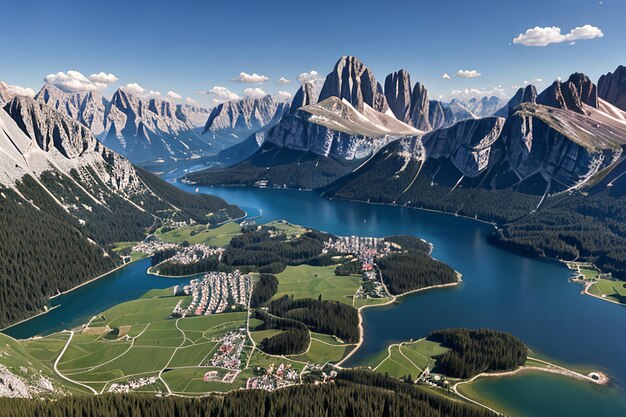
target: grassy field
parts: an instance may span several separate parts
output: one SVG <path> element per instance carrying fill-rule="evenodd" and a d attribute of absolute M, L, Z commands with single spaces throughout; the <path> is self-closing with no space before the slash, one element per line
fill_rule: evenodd
<path fill-rule="evenodd" d="M 207 245 L 221 247 L 226 246 L 234 236 L 240 233 L 241 229 L 238 223 L 230 222 L 215 228 L 210 228 L 204 225 L 185 226 L 171 231 L 163 232 L 159 229 L 155 234 L 157 237 L 166 242 L 177 243 L 184 241 L 194 244 L 202 243 Z"/>
<path fill-rule="evenodd" d="M 357 309 L 358 308 L 365 306 L 371 306 L 382 305 L 388 303 L 390 300 L 390 298 L 358 298 L 354 300 L 354 305 Z"/>
<path fill-rule="evenodd" d="M 432 370 L 436 362 L 436 357 L 446 352 L 448 350 L 437 343 L 423 339 L 412 342 L 408 342 L 400 344 L 395 344 L 367 359 L 364 365 L 383 373 L 387 373 L 391 376 L 399 378 L 410 375 L 414 378 L 420 375 L 427 366 Z"/>
<path fill-rule="evenodd" d="M 626 282 L 609 280 L 600 278 L 596 282 L 590 286 L 589 291 L 592 294 L 615 301 L 626 305 L 626 288 L 623 287 Z"/>
<path fill-rule="evenodd" d="M 331 336 L 324 335 L 319 336 L 313 332 L 311 339 L 311 344 L 309 350 L 305 353 L 301 355 L 297 355 L 289 356 L 289 358 L 296 361 L 320 364 L 324 364 L 327 362 L 337 363 L 342 359 L 356 346 L 352 344 L 338 344 L 336 341 L 328 342 L 327 338 Z"/>
<path fill-rule="evenodd" d="M 177 302 L 186 297 L 173 297 L 170 290 L 151 290 L 138 299 L 119 304 L 101 313 L 91 323 L 89 327 L 75 333 L 63 356 L 58 358 L 69 338 L 68 332 L 19 342 L 2 335 L 2 340 L 7 339 L 6 346 L 11 348 L 11 357 L 17 357 L 18 353 L 28 359 L 14 362 L 17 367 L 26 361 L 45 372 L 55 381 L 61 378 L 53 372 L 53 364 L 59 358 L 58 369 L 67 378 L 86 385 L 102 393 L 114 382 L 123 382 L 141 377 L 155 376 L 166 368 L 175 376 L 182 373 L 177 369 L 198 369 L 206 364 L 217 348 L 218 341 L 227 331 L 246 325 L 247 312 L 226 313 L 217 315 L 171 319 L 170 314 Z M 166 387 L 160 382 L 150 387 L 145 387 L 145 392 L 155 392 Z M 200 387 L 195 381 L 188 390 L 193 393 Z M 0 358 L 0 363 L 6 364 L 7 353 Z M 77 386 L 75 392 L 89 392 L 84 388 Z M 75 386 L 64 381 L 62 385 Z"/>
<path fill-rule="evenodd" d="M 289 237 L 296 237 L 300 236 L 309 230 L 304 227 L 292 224 L 285 221 L 277 220 L 278 221 L 273 221 L 266 224 L 266 226 L 273 227 L 285 234 Z"/>
<path fill-rule="evenodd" d="M 304 265 L 298 266 L 289 266 L 281 273 L 276 275 L 279 281 L 278 293 L 273 297 L 276 299 L 286 295 L 293 295 L 295 299 L 302 298 L 317 298 L 321 294 L 323 299 L 339 301 L 352 305 L 352 297 L 360 285 L 360 278 L 353 276 L 337 276 L 334 274 L 335 266 L 325 266 L 323 267 Z"/>

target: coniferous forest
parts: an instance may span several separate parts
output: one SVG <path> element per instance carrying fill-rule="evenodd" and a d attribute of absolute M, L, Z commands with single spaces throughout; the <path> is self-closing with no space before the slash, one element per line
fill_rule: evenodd
<path fill-rule="evenodd" d="M 456 272 L 449 266 L 433 258 L 421 250 L 412 249 L 405 252 L 391 254 L 377 260 L 383 279 L 389 290 L 393 294 L 401 294 L 407 292 L 434 285 L 447 284 L 457 282 Z"/>
<path fill-rule="evenodd" d="M 437 359 L 436 370 L 451 377 L 470 378 L 483 372 L 495 372 L 512 370 L 524 364 L 527 358 L 527 348 L 520 340 L 508 333 L 487 329 L 474 330 L 466 329 L 446 329 L 432 332 L 426 339 L 442 344 L 450 350 Z"/>
<path fill-rule="evenodd" d="M 48 400 L 35 401 L 22 399 L 0 399 L 0 415 L 8 417 L 65 417 L 69 416 L 114 417 L 122 416 L 131 417 L 282 417 L 286 416 L 315 417 L 486 417 L 495 415 L 486 409 L 431 393 L 419 387 L 380 376 L 369 375 L 364 372 L 342 374 L 341 372 L 335 384 L 313 385 L 300 385 L 270 392 L 262 390 L 240 390 L 221 396 L 215 395 L 199 399 L 179 397 L 158 398 L 136 395 L 69 396 L 52 401 Z"/>

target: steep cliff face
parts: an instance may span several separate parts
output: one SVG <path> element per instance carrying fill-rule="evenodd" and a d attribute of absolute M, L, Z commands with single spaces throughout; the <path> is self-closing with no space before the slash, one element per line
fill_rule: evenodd
<path fill-rule="evenodd" d="M 504 124 L 504 119 L 492 117 L 475 120 L 462 121 L 449 128 L 441 129 L 427 134 L 422 137 L 422 141 L 426 158 L 437 159 L 444 158 L 448 159 L 466 176 L 475 177 L 486 170 L 491 161 L 492 147 L 500 135 Z"/>
<path fill-rule="evenodd" d="M 96 135 L 100 135 L 106 128 L 106 116 L 110 104 L 99 92 L 68 93 L 51 84 L 45 84 L 35 97 L 35 100 L 63 113 L 71 118 L 80 122 L 89 128 Z"/>
<path fill-rule="evenodd" d="M 598 96 L 613 105 L 622 110 L 626 111 L 626 67 L 619 65 L 615 71 L 601 76 L 598 82 Z"/>
<path fill-rule="evenodd" d="M 351 104 L 359 111 L 363 111 L 365 103 L 375 110 L 381 112 L 385 112 L 389 108 L 381 85 L 376 80 L 371 70 L 362 63 L 358 58 L 351 56 L 344 56 L 337 63 L 331 73 L 327 75 L 325 82 L 319 95 L 319 102 L 331 97 L 336 97 L 347 100 Z"/>
<path fill-rule="evenodd" d="M 502 137 L 506 150 L 507 162 L 522 181 L 538 174 L 550 185 L 550 192 L 556 192 L 571 188 L 577 188 L 584 185 L 605 168 L 615 163 L 622 157 L 622 145 L 626 145 L 626 124 L 618 131 L 587 116 L 561 109 L 555 109 L 536 104 L 526 103 L 520 105 L 507 121 Z M 585 113 L 591 112 L 586 108 L 581 107 Z"/>
<path fill-rule="evenodd" d="M 319 155 L 349 160 L 366 158 L 391 141 L 403 136 L 420 134 L 419 131 L 401 122 L 394 117 L 376 111 L 364 102 L 362 114 L 346 100 L 342 100 L 337 97 L 331 97 L 318 103 L 300 108 L 293 114 L 285 117 L 267 134 L 266 142 L 279 146 L 301 151 L 309 151 Z"/>
<path fill-rule="evenodd" d="M 428 94 L 426 88 L 418 82 L 412 87 L 409 73 L 403 70 L 387 75 L 385 83 L 385 95 L 388 103 L 391 110 L 398 120 L 402 121 L 422 131 L 428 131 L 432 129 L 428 119 L 429 109 L 429 105 Z"/>
<path fill-rule="evenodd" d="M 411 82 L 409 73 L 404 70 L 400 70 L 391 74 L 386 77 L 384 91 L 386 99 L 390 109 L 398 120 L 400 120 L 406 123 L 410 123 L 411 119 L 411 110 L 412 106 L 411 93 Z"/>
<path fill-rule="evenodd" d="M 307 82 L 302 85 L 298 90 L 295 95 L 290 106 L 289 110 L 289 114 L 292 114 L 302 107 L 314 104 L 316 104 L 318 99 L 315 87 L 312 83 Z"/>
<path fill-rule="evenodd" d="M 411 97 L 411 102 L 410 125 L 422 131 L 429 131 L 433 128 L 429 119 L 429 102 L 427 89 L 421 84 L 417 82 L 414 87 Z"/>
<path fill-rule="evenodd" d="M 536 97 L 537 103 L 551 107 L 568 110 L 583 114 L 586 114 L 583 104 L 596 108 L 598 107 L 598 100 L 597 87 L 586 75 L 579 73 L 574 73 L 565 82 L 556 81 L 549 87 Z"/>

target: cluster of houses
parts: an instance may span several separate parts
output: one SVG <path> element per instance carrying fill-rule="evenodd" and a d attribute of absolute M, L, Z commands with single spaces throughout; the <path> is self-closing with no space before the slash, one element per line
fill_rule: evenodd
<path fill-rule="evenodd" d="M 143 241 L 133 246 L 132 250 L 135 252 L 140 252 L 149 255 L 154 255 L 155 253 L 167 250 L 176 249 L 180 246 L 175 243 L 171 243 L 165 242 L 159 239 L 154 236 L 149 236 Z"/>
<path fill-rule="evenodd" d="M 438 387 L 443 388 L 447 390 L 451 388 L 451 384 L 449 380 L 443 375 L 432 373 L 429 367 L 427 367 L 418 378 L 413 382 L 426 385 L 433 387 Z"/>
<path fill-rule="evenodd" d="M 124 383 L 112 383 L 109 387 L 108 392 L 115 393 L 128 393 L 141 387 L 153 384 L 157 382 L 157 376 L 145 378 L 141 378 L 134 380 L 128 381 Z"/>
<path fill-rule="evenodd" d="M 226 333 L 220 340 L 218 349 L 210 360 L 208 365 L 222 368 L 234 371 L 238 371 L 241 367 L 242 362 L 241 358 L 247 337 L 247 332 L 245 327 L 243 327 Z"/>
<path fill-rule="evenodd" d="M 353 255 L 360 264 L 362 273 L 362 284 L 355 294 L 355 298 L 383 298 L 391 296 L 384 284 L 376 266 L 376 259 L 387 255 L 394 250 L 398 248 L 398 246 L 387 241 L 383 238 L 367 237 L 347 236 L 329 240 L 325 244 L 323 252 L 326 253 L 334 251 L 336 252 Z"/>
<path fill-rule="evenodd" d="M 246 389 L 262 389 L 270 391 L 280 388 L 298 383 L 300 379 L 298 371 L 292 368 L 291 364 L 280 363 L 277 367 L 272 363 L 269 368 L 257 367 L 254 371 L 256 376 L 246 380 Z"/>
<path fill-rule="evenodd" d="M 316 364 L 307 364 L 304 368 L 301 374 L 301 378 L 302 382 L 307 383 L 312 383 L 316 385 L 328 383 L 334 383 L 338 374 L 337 375 L 337 371 L 328 365 Z"/>
<path fill-rule="evenodd" d="M 329 239 L 325 244 L 323 253 L 327 253 L 331 251 L 335 251 L 341 253 L 354 255 L 360 263 L 363 271 L 370 271 L 374 270 L 375 263 L 375 259 L 386 255 L 392 250 L 392 245 L 383 238 L 350 236 L 333 238 Z"/>
<path fill-rule="evenodd" d="M 191 315 L 206 315 L 222 313 L 229 308 L 234 310 L 238 306 L 247 307 L 251 289 L 251 279 L 249 275 L 242 274 L 237 270 L 231 273 L 217 272 L 206 273 L 203 279 L 192 279 L 190 283 L 182 288 L 178 286 L 174 287 L 174 295 L 191 295 L 192 299 L 191 303 L 185 308 L 181 307 L 181 303 L 177 304 L 172 313 L 172 317 L 183 317 Z"/>
<path fill-rule="evenodd" d="M 225 250 L 224 248 L 213 248 L 204 244 L 197 244 L 185 247 L 181 246 L 177 251 L 175 255 L 168 259 L 167 262 L 180 265 L 186 265 L 193 264 L 212 257 L 216 255 L 219 262 Z"/>

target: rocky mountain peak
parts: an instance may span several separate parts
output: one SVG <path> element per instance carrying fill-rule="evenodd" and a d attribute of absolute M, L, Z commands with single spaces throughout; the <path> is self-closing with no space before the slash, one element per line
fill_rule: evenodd
<path fill-rule="evenodd" d="M 537 91 L 534 85 L 531 84 L 521 88 L 520 87 L 506 105 L 499 109 L 494 115 L 501 117 L 507 117 L 512 114 L 516 107 L 523 103 L 531 103 L 535 104 L 537 101 Z"/>
<path fill-rule="evenodd" d="M 237 100 L 222 103 L 213 108 L 204 128 L 203 134 L 209 131 L 232 130 L 247 130 L 258 129 L 264 126 L 272 120 L 281 103 L 276 100 L 269 94 L 264 97 L 259 99 L 249 97 Z M 279 108 L 283 109 L 282 104 Z"/>
<path fill-rule="evenodd" d="M 405 70 L 402 69 L 398 71 L 390 74 L 385 79 L 384 93 L 389 107 L 398 120 L 400 120 L 406 123 L 410 123 L 412 102 L 411 97 L 411 83 L 409 73 Z"/>
<path fill-rule="evenodd" d="M 301 107 L 317 103 L 317 95 L 315 87 L 312 83 L 308 82 L 302 85 L 298 90 L 295 95 L 292 101 L 289 113 L 292 114 Z"/>
<path fill-rule="evenodd" d="M 615 71 L 601 76 L 598 82 L 598 96 L 606 101 L 623 110 L 626 111 L 626 67 L 619 65 Z"/>
<path fill-rule="evenodd" d="M 333 96 L 346 100 L 356 108 L 359 112 L 363 112 L 364 102 L 377 111 L 384 112 L 389 108 L 381 85 L 376 80 L 371 70 L 362 63 L 358 58 L 351 56 L 344 56 L 337 63 L 331 73 L 327 76 L 319 96 L 318 101 L 322 101 Z"/>
<path fill-rule="evenodd" d="M 82 124 L 68 117 L 44 104 L 27 97 L 16 97 L 5 105 L 4 109 L 24 132 L 35 142 L 42 151 L 53 152 L 57 151 L 66 158 L 77 158 L 87 151 L 92 150 L 100 146 L 90 130 Z"/>
<path fill-rule="evenodd" d="M 409 124 L 422 131 L 428 131 L 433 130 L 429 120 L 429 102 L 427 88 L 419 82 L 417 82 L 414 87 L 411 97 L 411 107 L 410 120 Z"/>
<path fill-rule="evenodd" d="M 586 114 L 583 103 L 595 108 L 598 108 L 598 98 L 597 89 L 594 83 L 585 75 L 581 73 L 573 73 L 566 82 L 556 81 L 537 97 L 537 103 L 551 107 L 569 110 L 582 114 Z"/>

